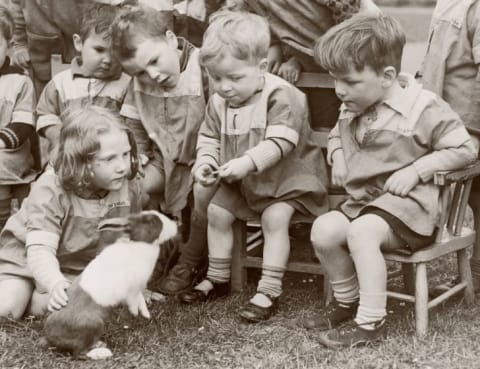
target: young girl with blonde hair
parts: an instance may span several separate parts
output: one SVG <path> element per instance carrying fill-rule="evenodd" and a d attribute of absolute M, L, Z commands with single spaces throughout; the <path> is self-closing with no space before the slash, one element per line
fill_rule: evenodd
<path fill-rule="evenodd" d="M 65 123 L 61 131 L 59 148 L 53 168 L 47 169 L 32 186 L 30 194 L 23 203 L 19 211 L 10 218 L 0 235 L 0 316 L 11 316 L 17 320 L 27 313 L 40 316 L 48 309 L 59 309 L 66 304 L 68 299 L 66 291 L 71 282 L 71 276 L 78 275 L 95 256 L 105 236 L 99 228 L 111 218 L 125 216 L 141 210 L 140 198 L 141 194 L 140 187 L 135 177 L 137 168 L 136 147 L 128 131 L 122 128 L 119 121 L 112 113 L 98 107 L 90 106 L 73 112 L 65 118 Z"/>

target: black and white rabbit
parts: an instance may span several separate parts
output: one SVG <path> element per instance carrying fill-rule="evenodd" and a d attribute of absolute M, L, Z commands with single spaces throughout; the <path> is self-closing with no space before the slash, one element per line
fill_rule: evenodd
<path fill-rule="evenodd" d="M 97 343 L 104 332 L 106 319 L 112 307 L 125 304 L 132 315 L 136 316 L 140 314 L 149 320 L 150 316 L 143 292 L 152 273 L 162 245 L 172 239 L 177 233 L 177 226 L 175 222 L 157 211 L 144 211 L 128 217 L 127 231 L 130 235 L 129 239 L 121 238 L 112 244 L 105 247 L 87 266 L 84 270 L 73 282 L 67 291 L 69 299 L 67 305 L 61 309 L 50 314 L 45 322 L 44 330 L 47 344 L 55 347 L 59 350 L 69 352 L 76 356 L 85 354 Z"/>

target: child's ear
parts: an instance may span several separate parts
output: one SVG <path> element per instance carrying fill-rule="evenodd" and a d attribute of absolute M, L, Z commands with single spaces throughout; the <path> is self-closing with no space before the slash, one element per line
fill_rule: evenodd
<path fill-rule="evenodd" d="M 172 48 L 177 49 L 178 47 L 178 40 L 176 36 L 172 31 L 168 30 L 167 30 L 165 34 L 165 37 L 167 44 L 171 46 Z"/>
<path fill-rule="evenodd" d="M 73 43 L 75 50 L 79 53 L 81 53 L 83 46 L 83 42 L 81 36 L 78 34 L 73 34 L 72 39 L 73 39 Z"/>
<path fill-rule="evenodd" d="M 259 63 L 259 67 L 261 72 L 264 73 L 268 71 L 268 62 L 267 58 L 263 58 L 265 59 L 261 59 Z"/>
<path fill-rule="evenodd" d="M 398 74 L 396 68 L 392 66 L 388 66 L 384 68 L 383 73 L 383 87 L 387 88 L 391 86 L 396 80 L 398 76 Z"/>

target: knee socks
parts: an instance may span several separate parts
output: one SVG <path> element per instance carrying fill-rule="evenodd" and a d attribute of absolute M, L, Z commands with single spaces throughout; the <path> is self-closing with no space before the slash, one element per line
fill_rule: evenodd
<path fill-rule="evenodd" d="M 209 265 L 207 275 L 207 279 L 215 283 L 225 283 L 230 281 L 231 269 L 231 258 L 219 258 L 209 257 Z"/>
<path fill-rule="evenodd" d="M 214 287 L 212 283 L 227 283 L 230 281 L 231 267 L 231 258 L 219 258 L 209 257 L 209 265 L 206 277 L 207 278 L 194 287 L 194 289 L 199 290 L 207 294 Z"/>
<path fill-rule="evenodd" d="M 274 298 L 278 297 L 282 292 L 282 281 L 286 268 L 284 267 L 280 267 L 263 264 L 262 267 L 262 276 L 258 284 L 257 291 L 259 293 L 270 296 Z"/>
<path fill-rule="evenodd" d="M 386 303 L 387 297 L 386 292 L 382 293 L 377 293 L 373 294 L 360 291 L 360 304 L 355 318 L 355 322 L 360 325 L 365 329 L 374 329 L 376 325 L 372 323 L 381 321 L 386 315 Z"/>
<path fill-rule="evenodd" d="M 350 305 L 358 301 L 359 299 L 359 289 L 357 277 L 354 273 L 352 276 L 346 279 L 337 281 L 330 281 L 332 288 L 334 296 L 337 302 L 341 304 Z"/>

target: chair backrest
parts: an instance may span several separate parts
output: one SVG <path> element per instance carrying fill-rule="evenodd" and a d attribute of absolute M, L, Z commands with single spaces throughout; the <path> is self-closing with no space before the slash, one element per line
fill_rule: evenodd
<path fill-rule="evenodd" d="M 63 63 L 62 56 L 58 54 L 52 54 L 50 59 L 51 61 L 51 75 L 52 77 L 60 72 L 61 72 L 71 67 L 69 63 Z"/>
<path fill-rule="evenodd" d="M 333 78 L 330 74 L 326 73 L 311 73 L 305 72 L 300 74 L 300 76 L 296 84 L 296 87 L 301 88 L 318 88 L 331 89 L 335 88 L 335 83 Z M 327 146 L 329 130 L 327 127 L 317 131 L 317 136 L 320 140 L 320 146 L 326 150 Z"/>
<path fill-rule="evenodd" d="M 434 176 L 434 183 L 441 187 L 441 216 L 439 224 L 439 229 L 435 241 L 439 242 L 446 237 L 450 238 L 454 236 L 458 236 L 462 234 L 468 201 L 472 184 L 473 177 L 480 175 L 480 162 L 476 162 L 460 172 L 436 172 Z"/>

